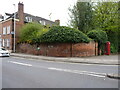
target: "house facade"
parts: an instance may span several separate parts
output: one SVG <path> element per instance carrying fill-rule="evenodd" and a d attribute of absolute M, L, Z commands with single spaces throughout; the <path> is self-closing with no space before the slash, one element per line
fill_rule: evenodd
<path fill-rule="evenodd" d="M 19 2 L 18 5 L 18 10 L 15 14 L 16 14 L 15 17 L 16 15 L 15 20 L 15 41 L 16 43 L 19 39 L 20 30 L 23 25 L 30 22 L 35 22 L 39 23 L 43 25 L 47 25 L 51 26 L 54 25 L 58 25 L 60 24 L 60 20 L 51 21 L 41 17 L 36 16 L 26 13 L 24 13 L 24 4 Z M 7 17 L 7 18 L 1 21 L 0 22 L 0 47 L 3 47 L 11 51 L 13 51 L 14 36 L 14 12 L 13 14 L 5 13 Z"/>

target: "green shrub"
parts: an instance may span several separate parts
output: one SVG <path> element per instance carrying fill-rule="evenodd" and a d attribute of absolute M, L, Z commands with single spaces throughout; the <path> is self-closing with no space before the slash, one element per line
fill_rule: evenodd
<path fill-rule="evenodd" d="M 47 32 L 48 30 L 49 29 L 45 28 L 40 24 L 36 23 L 28 23 L 24 25 L 21 30 L 20 37 L 20 42 L 24 42 L 31 43 L 36 42 L 35 39 L 39 37 L 43 34 Z"/>
<path fill-rule="evenodd" d="M 117 53 L 118 52 L 118 48 L 115 48 L 117 47 L 113 44 L 111 44 L 110 49 L 111 49 L 111 53 Z"/>
<path fill-rule="evenodd" d="M 115 32 L 110 31 L 112 32 L 110 32 L 109 30 L 108 37 L 109 42 L 110 40 L 111 46 L 111 53 L 115 53 L 119 52 L 119 42 L 120 44 L 119 40 L 120 41 L 118 37 L 119 37 L 119 33 Z"/>
<path fill-rule="evenodd" d="M 90 31 L 87 33 L 88 37 L 99 43 L 106 43 L 106 42 L 108 39 L 106 32 L 101 30 L 94 30 Z"/>
<path fill-rule="evenodd" d="M 88 37 L 92 39 L 97 42 L 98 42 L 98 52 L 101 48 L 102 54 L 104 54 L 105 43 L 107 42 L 108 38 L 106 32 L 101 30 L 93 30 L 91 31 L 90 31 L 87 33 Z M 100 54 L 99 52 L 98 54 Z"/>
<path fill-rule="evenodd" d="M 80 31 L 76 29 L 63 26 L 55 26 L 51 27 L 51 28 L 48 32 L 44 34 L 40 37 L 38 38 L 37 42 L 48 43 L 77 43 L 81 42 L 88 43 L 90 40 L 85 34 Z"/>

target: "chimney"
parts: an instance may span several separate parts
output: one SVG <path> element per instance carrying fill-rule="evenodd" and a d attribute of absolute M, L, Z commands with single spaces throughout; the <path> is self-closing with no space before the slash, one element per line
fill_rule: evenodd
<path fill-rule="evenodd" d="M 19 1 L 18 6 L 18 15 L 20 22 L 19 20 L 20 24 L 24 24 L 24 6 L 23 1 L 21 4 Z"/>
<path fill-rule="evenodd" d="M 60 25 L 60 20 L 58 19 L 59 20 L 55 20 L 55 23 L 58 25 Z"/>

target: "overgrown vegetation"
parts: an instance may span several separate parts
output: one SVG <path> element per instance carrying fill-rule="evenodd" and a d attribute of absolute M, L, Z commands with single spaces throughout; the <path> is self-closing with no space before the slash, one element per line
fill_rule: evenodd
<path fill-rule="evenodd" d="M 28 23 L 23 26 L 21 30 L 20 37 L 20 42 L 32 43 L 36 41 L 33 40 L 39 37 L 43 34 L 47 32 L 48 30 L 48 28 L 44 28 L 41 24 L 35 23 L 31 22 L 33 23 Z"/>
<path fill-rule="evenodd" d="M 97 51 L 101 50 L 103 55 L 104 51 L 104 47 L 106 42 L 107 42 L 108 38 L 106 32 L 101 30 L 93 30 L 91 31 L 90 31 L 87 33 L 88 37 L 89 37 L 95 41 L 96 42 L 98 42 L 98 48 L 99 50 Z"/>
<path fill-rule="evenodd" d="M 119 26 L 118 22 L 120 19 L 119 17 L 118 19 L 119 14 L 118 11 L 119 13 L 118 8 L 118 3 L 116 2 L 104 2 L 100 3 L 100 2 L 93 8 L 95 9 L 94 13 L 95 11 L 94 20 L 94 27 L 97 28 L 101 28 L 101 30 L 106 31 L 107 35 L 108 35 L 108 39 L 111 43 L 111 52 L 113 53 L 117 53 L 118 51 L 118 35 L 120 28 L 119 30 Z"/>
<path fill-rule="evenodd" d="M 51 28 L 48 32 L 44 34 L 39 38 L 38 43 L 40 42 L 45 43 L 78 43 L 82 42 L 86 43 L 90 42 L 90 39 L 86 36 L 88 35 L 86 35 L 80 31 L 76 29 L 63 26 L 55 26 L 51 27 Z"/>
<path fill-rule="evenodd" d="M 70 19 L 71 17 L 70 24 L 68 25 L 75 27 L 73 28 L 77 28 L 81 31 L 86 33 L 94 29 L 96 30 L 98 29 L 102 30 L 106 32 L 108 37 L 108 41 L 112 42 L 111 43 L 111 52 L 114 53 L 120 52 L 120 40 L 117 39 L 120 38 L 120 1 L 116 0 L 113 1 L 115 2 L 105 2 L 101 0 L 101 1 L 96 3 L 92 2 L 78 2 L 74 5 L 72 9 L 69 9 L 70 13 Z M 88 26 L 88 29 L 87 30 L 83 28 L 83 25 L 86 29 Z M 89 6 L 89 10 L 88 8 Z"/>
<path fill-rule="evenodd" d="M 71 19 L 69 24 L 70 28 L 72 26 L 74 28 L 76 28 L 81 31 L 85 33 L 86 33 L 90 30 L 92 29 L 92 21 L 91 23 L 93 16 L 92 17 L 93 12 L 92 7 L 92 3 L 90 2 L 77 2 L 74 6 L 69 8 L 70 13 L 69 14 Z"/>
<path fill-rule="evenodd" d="M 94 30 L 90 31 L 87 33 L 88 37 L 92 38 L 93 40 L 99 43 L 106 43 L 106 42 L 108 39 L 106 32 L 101 30 Z"/>
<path fill-rule="evenodd" d="M 29 23 L 25 25 L 24 25 L 22 29 L 21 30 L 20 38 L 21 42 L 29 43 L 31 44 L 35 43 L 33 44 L 37 43 L 35 44 L 44 43 L 78 43 L 82 42 L 86 43 L 90 42 L 90 38 L 86 37 L 88 36 L 86 35 L 80 31 L 76 29 L 63 26 L 53 26 L 49 29 L 46 27 L 45 29 L 42 25 L 35 23 Z"/>

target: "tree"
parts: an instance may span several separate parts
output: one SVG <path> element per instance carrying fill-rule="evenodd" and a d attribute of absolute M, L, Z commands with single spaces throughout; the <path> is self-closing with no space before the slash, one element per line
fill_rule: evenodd
<path fill-rule="evenodd" d="M 87 33 L 90 29 L 91 31 L 92 25 L 92 3 L 90 2 L 77 2 L 76 5 L 73 6 L 73 8 L 69 8 L 70 13 L 69 13 L 71 21 L 70 19 L 70 26 L 73 26 L 71 27 L 76 28 L 80 30 L 85 33 Z"/>
<path fill-rule="evenodd" d="M 95 4 L 94 11 L 94 26 L 97 28 L 101 28 L 103 30 L 109 31 L 108 30 L 114 31 L 118 30 L 118 3 L 116 2 L 99 2 L 96 6 Z"/>
<path fill-rule="evenodd" d="M 98 2 L 94 7 L 94 18 L 93 20 L 95 29 L 96 28 L 100 28 L 102 30 L 106 31 L 107 35 L 108 35 L 108 39 L 111 43 L 111 47 L 112 47 L 111 49 L 115 51 L 113 52 L 117 52 L 118 48 L 118 32 L 120 31 L 119 27 L 120 27 L 118 22 L 120 21 L 120 18 L 117 17 L 119 17 L 118 6 L 118 2 Z"/>
<path fill-rule="evenodd" d="M 22 27 L 20 35 L 20 41 L 23 42 L 31 43 L 36 42 L 33 40 L 39 37 L 43 34 L 49 30 L 45 28 L 40 24 L 36 23 L 31 22 L 33 23 L 30 23 L 26 24 Z"/>
<path fill-rule="evenodd" d="M 120 38 L 120 0 L 118 3 L 118 27 L 119 25 L 118 30 L 118 39 Z M 118 52 L 120 52 L 120 40 L 118 40 L 118 47 Z"/>

